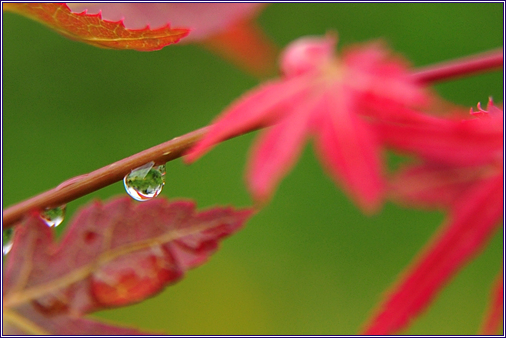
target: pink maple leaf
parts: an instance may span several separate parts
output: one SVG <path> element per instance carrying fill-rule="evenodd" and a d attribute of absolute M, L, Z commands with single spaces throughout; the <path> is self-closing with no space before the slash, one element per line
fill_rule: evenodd
<path fill-rule="evenodd" d="M 263 132 L 253 149 L 247 172 L 247 184 L 256 201 L 264 201 L 270 198 L 282 177 L 286 175 L 298 158 L 307 139 L 314 138 L 316 151 L 323 165 L 333 179 L 346 190 L 364 211 L 371 212 L 380 206 L 384 190 L 380 144 L 373 129 L 367 120 L 377 118 L 405 119 L 420 118 L 409 109 L 428 102 L 428 96 L 421 87 L 410 79 L 405 62 L 398 58 L 393 58 L 381 43 L 373 43 L 348 49 L 339 56 L 334 55 L 336 39 L 332 34 L 322 38 L 318 37 L 301 38 L 289 45 L 281 55 L 281 69 L 283 74 L 280 79 L 272 80 L 251 91 L 235 102 L 218 117 L 202 140 L 188 152 L 185 158 L 186 162 L 193 162 L 218 143 L 232 136 L 263 126 L 272 126 Z"/>
<path fill-rule="evenodd" d="M 398 200 L 413 205 L 445 208 L 450 211 L 444 225 L 403 274 L 367 326 L 364 333 L 378 335 L 393 334 L 407 327 L 411 321 L 425 309 L 455 274 L 484 248 L 495 231 L 500 227 L 504 204 L 503 193 L 503 112 L 489 101 L 488 112 L 480 108 L 478 114 L 472 113 L 476 118 L 461 121 L 453 119 L 434 119 L 430 122 L 404 125 L 383 125 L 379 130 L 380 138 L 394 146 L 418 155 L 426 160 L 423 163 L 412 165 L 399 172 L 394 178 L 392 184 L 392 196 Z M 497 310 L 490 312 L 491 319 L 487 321 L 486 330 L 490 331 L 490 327 L 497 324 Z M 502 297 L 502 291 L 495 298 Z"/>

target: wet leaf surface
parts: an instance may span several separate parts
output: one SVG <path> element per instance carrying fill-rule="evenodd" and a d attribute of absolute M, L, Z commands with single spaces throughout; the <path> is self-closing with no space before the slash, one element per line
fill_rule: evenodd
<path fill-rule="evenodd" d="M 117 307 L 139 302 L 158 293 L 168 285 L 179 281 L 188 269 L 196 267 L 206 262 L 211 254 L 217 250 L 219 241 L 239 230 L 252 213 L 249 209 L 237 210 L 230 207 L 218 207 L 200 212 L 195 212 L 195 204 L 190 201 L 179 201 L 169 202 L 162 198 L 138 204 L 125 196 L 103 203 L 97 201 L 82 209 L 74 218 L 60 242 L 55 241 L 53 230 L 47 226 L 35 212 L 16 227 L 12 251 L 7 255 L 4 274 L 4 333 L 24 332 L 30 334 L 139 334 L 139 331 L 118 328 L 85 319 L 83 315 L 106 308 Z"/>

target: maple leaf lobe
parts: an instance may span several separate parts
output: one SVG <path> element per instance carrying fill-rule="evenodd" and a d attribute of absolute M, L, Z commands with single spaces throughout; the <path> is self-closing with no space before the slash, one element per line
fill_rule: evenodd
<path fill-rule="evenodd" d="M 333 34 L 329 34 L 322 39 L 321 37 L 307 37 L 301 38 L 291 43 L 283 52 L 280 57 L 280 67 L 282 72 L 285 77 L 291 77 L 301 75 L 308 72 L 316 70 L 319 67 L 331 61 L 334 54 L 337 39 Z"/>
<path fill-rule="evenodd" d="M 376 134 L 375 126 L 372 122 L 382 119 L 397 121 L 420 115 L 413 112 L 413 108 L 429 101 L 424 87 L 410 79 L 406 63 L 398 58 L 392 58 L 391 53 L 380 43 L 372 43 L 348 49 L 339 56 L 334 51 L 337 39 L 335 35 L 330 34 L 323 37 L 309 37 L 297 39 L 288 45 L 281 55 L 280 62 L 283 75 L 278 79 L 268 82 L 251 91 L 231 104 L 212 124 L 207 133 L 185 155 L 185 162 L 193 162 L 221 141 L 261 126 L 270 126 L 270 130 L 263 132 L 250 155 L 246 178 L 249 190 L 257 202 L 264 202 L 272 196 L 278 183 L 288 172 L 299 157 L 305 140 L 315 139 L 314 146 L 320 160 L 330 177 L 349 194 L 365 213 L 376 212 L 382 204 L 385 191 L 382 154 L 382 145 Z"/>
<path fill-rule="evenodd" d="M 48 26 L 63 35 L 71 39 L 87 43 L 98 47 L 116 49 L 132 49 L 140 51 L 151 51 L 158 50 L 172 43 L 176 43 L 182 38 L 188 35 L 189 30 L 185 28 L 172 28 L 168 25 L 151 31 L 148 25 L 143 29 L 132 30 L 125 27 L 122 20 L 115 22 L 103 20 L 101 14 L 72 13 L 69 7 L 63 3 L 10 3 L 4 5 L 4 10 L 9 10 L 26 16 Z"/>
<path fill-rule="evenodd" d="M 85 334 L 96 334 L 101 325 L 90 326 L 90 330 L 80 326 L 83 319 L 79 316 L 105 308 L 121 306 L 141 301 L 158 293 L 166 286 L 181 280 L 187 270 L 205 263 L 217 248 L 220 240 L 238 231 L 252 214 L 252 209 L 237 210 L 230 207 L 217 207 L 197 213 L 195 204 L 191 201 L 168 201 L 162 198 L 142 203 L 135 203 L 128 195 L 104 203 L 96 201 L 78 211 L 67 227 L 61 241 L 55 241 L 52 229 L 46 226 L 37 214 L 29 215 L 16 229 L 13 248 L 7 257 L 4 278 L 4 309 L 14 318 L 22 317 L 38 328 L 34 332 L 40 334 L 66 334 L 69 325 L 79 325 L 77 332 Z M 105 333 L 115 331 L 104 326 Z"/>
<path fill-rule="evenodd" d="M 495 231 L 500 228 L 504 207 L 503 191 L 504 181 L 503 158 L 503 113 L 501 109 L 494 107 L 491 99 L 486 111 L 478 107 L 478 113 L 471 111 L 472 118 L 465 120 L 450 118 L 435 118 L 393 126 L 381 130 L 382 136 L 402 149 L 406 149 L 422 158 L 422 163 L 408 165 L 394 177 L 393 194 L 395 198 L 417 205 L 442 207 L 448 211 L 448 217 L 443 226 L 404 273 L 368 325 L 363 334 L 393 334 L 405 328 L 428 307 L 443 287 L 456 275 L 458 271 L 482 251 Z M 493 304 L 483 330 L 492 330 L 498 323 L 498 308 Z M 503 290 L 499 288 L 500 308 L 502 308 Z M 409 137 L 398 136 L 408 130 Z M 397 134 L 384 131 L 393 131 L 397 130 Z"/>
<path fill-rule="evenodd" d="M 165 285 L 176 282 L 183 276 L 184 272 L 177 263 L 170 253 L 165 250 L 161 245 L 154 248 L 145 250 L 143 253 L 136 253 L 115 259 L 102 268 L 92 276 L 91 287 L 93 295 L 98 302 L 104 306 L 120 306 L 140 301 L 161 291 Z"/>

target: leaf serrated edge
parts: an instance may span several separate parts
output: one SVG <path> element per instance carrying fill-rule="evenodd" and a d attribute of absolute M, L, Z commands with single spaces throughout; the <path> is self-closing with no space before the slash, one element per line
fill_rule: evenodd
<path fill-rule="evenodd" d="M 85 278 L 101 266 L 121 256 L 137 251 L 148 248 L 154 245 L 159 245 L 191 235 L 224 223 L 221 219 L 219 222 L 214 222 L 201 226 L 196 226 L 189 229 L 171 231 L 161 236 L 134 243 L 127 244 L 101 254 L 98 259 L 52 281 L 26 289 L 23 291 L 15 291 L 4 296 L 3 305 L 5 310 L 14 307 L 38 298 L 65 287 Z M 252 209 L 237 210 L 237 214 L 241 214 L 239 218 L 245 218 L 253 213 Z"/>
<path fill-rule="evenodd" d="M 3 4 L 3 11 L 9 11 L 20 14 L 40 23 L 62 35 L 63 35 L 69 38 L 89 43 L 95 46 L 108 49 L 114 49 L 113 47 L 102 45 L 99 42 L 114 42 L 133 41 L 150 40 L 168 38 L 175 38 L 172 43 L 176 43 L 189 34 L 190 29 L 186 28 L 171 28 L 169 23 L 162 27 L 154 29 L 150 28 L 149 23 L 145 28 L 139 29 L 130 29 L 125 26 L 123 20 L 114 21 L 103 19 L 101 13 L 93 14 L 87 14 L 86 10 L 80 13 L 75 13 L 64 3 L 60 3 L 61 7 L 57 8 L 52 15 L 54 18 L 58 12 L 64 10 L 69 10 L 66 14 L 79 17 L 92 18 L 97 18 L 106 23 L 121 26 L 125 31 L 137 33 L 144 31 L 147 32 L 153 32 L 162 31 L 168 29 L 172 30 L 170 35 L 163 34 L 145 37 L 125 38 L 108 38 L 84 37 L 76 34 L 71 31 L 63 29 L 56 25 L 52 25 L 29 12 L 21 10 L 16 6 L 9 6 L 9 4 Z"/>

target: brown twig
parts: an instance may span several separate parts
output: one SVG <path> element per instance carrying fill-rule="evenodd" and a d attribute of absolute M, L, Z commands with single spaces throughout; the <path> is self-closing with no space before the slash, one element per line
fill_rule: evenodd
<path fill-rule="evenodd" d="M 204 127 L 148 149 L 87 174 L 75 177 L 64 182 L 57 187 L 35 196 L 5 209 L 3 213 L 3 229 L 9 228 L 21 219 L 23 215 L 31 210 L 42 210 L 59 206 L 121 180 L 127 174 L 133 169 L 152 161 L 156 163 L 164 163 L 178 158 L 207 132 L 209 127 Z M 499 69 L 503 64 L 503 54 L 502 49 L 463 58 L 423 68 L 413 73 L 413 78 L 423 83 L 430 83 L 485 71 Z"/>
<path fill-rule="evenodd" d="M 21 219 L 24 214 L 31 210 L 39 210 L 56 207 L 66 203 L 121 180 L 133 169 L 143 165 L 151 161 L 163 163 L 173 160 L 182 156 L 183 152 L 190 147 L 206 133 L 207 126 L 153 147 L 121 160 L 89 173 L 69 179 L 58 186 L 52 189 L 5 209 L 3 213 L 3 228 L 6 229 Z"/>

